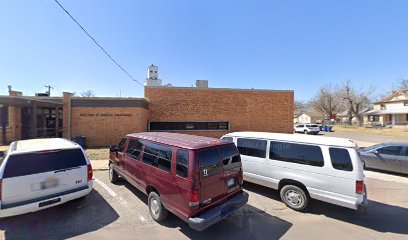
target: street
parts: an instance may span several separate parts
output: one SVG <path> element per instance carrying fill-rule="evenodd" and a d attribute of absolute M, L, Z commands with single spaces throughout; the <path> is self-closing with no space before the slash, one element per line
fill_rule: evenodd
<path fill-rule="evenodd" d="M 226 239 L 341 239 L 406 239 L 408 234 L 408 183 L 406 176 L 397 176 L 380 173 L 367 172 L 366 182 L 370 201 L 368 212 L 363 213 L 314 200 L 304 214 L 289 209 L 281 202 L 277 191 L 249 183 L 244 183 L 244 188 L 251 195 L 248 204 L 239 212 L 219 223 L 202 232 L 197 232 L 189 228 L 187 224 L 172 214 L 162 225 L 153 221 L 149 214 L 147 206 L 147 197 L 125 181 L 121 181 L 116 185 L 109 183 L 107 171 L 96 171 L 94 175 L 94 190 L 86 198 L 75 200 L 66 204 L 39 212 L 3 219 L 0 223 L 0 237 L 7 239 L 64 239 L 68 238 L 81 239 Z"/>

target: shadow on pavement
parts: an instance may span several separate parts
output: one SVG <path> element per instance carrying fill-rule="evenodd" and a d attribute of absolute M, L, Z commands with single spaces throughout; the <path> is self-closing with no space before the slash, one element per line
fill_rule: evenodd
<path fill-rule="evenodd" d="M 408 234 L 408 209 L 375 201 L 369 201 L 368 209 L 366 213 L 323 202 L 314 199 L 305 210 L 305 213 L 321 215 L 341 221 L 349 223 L 380 232 L 387 232 L 401 234 Z M 244 182 L 244 189 L 278 201 L 280 201 L 279 191 L 251 183 Z"/>
<path fill-rule="evenodd" d="M 4 231 L 5 239 L 64 239 L 73 237 L 99 229 L 115 221 L 119 216 L 116 212 L 94 188 L 86 198 L 74 200 L 58 206 L 32 213 L 1 219 L 0 224 L 0 229 Z"/>
<path fill-rule="evenodd" d="M 314 201 L 306 211 L 308 213 L 319 215 L 324 215 L 331 218 L 370 229 L 380 232 L 387 232 L 401 234 L 408 234 L 408 209 L 379 202 L 370 200 L 369 203 L 367 212 L 360 212 L 350 209 L 318 201 Z"/>
<path fill-rule="evenodd" d="M 164 222 L 160 223 L 162 226 L 170 228 L 180 228 L 180 231 L 190 239 L 207 239 L 205 240 L 221 239 L 225 240 L 230 239 L 278 239 L 284 235 L 290 228 L 292 224 L 279 218 L 270 215 L 261 210 L 250 205 L 246 205 L 237 212 L 225 219 L 201 232 L 191 229 L 188 224 L 173 214 L 169 214 L 168 218 Z M 143 202 L 145 203 L 147 209 L 147 196 L 127 182 L 122 180 L 117 183 L 117 185 L 123 185 L 139 198 Z"/>
<path fill-rule="evenodd" d="M 162 225 L 170 228 L 179 228 L 182 233 L 190 239 L 205 239 L 207 240 L 212 239 L 264 239 L 279 239 L 291 228 L 292 224 L 279 218 L 272 216 L 265 212 L 257 208 L 250 205 L 246 205 L 233 215 L 232 215 L 218 223 L 200 232 L 190 228 L 188 224 L 174 215 L 169 215 L 169 219 L 162 223 Z"/>

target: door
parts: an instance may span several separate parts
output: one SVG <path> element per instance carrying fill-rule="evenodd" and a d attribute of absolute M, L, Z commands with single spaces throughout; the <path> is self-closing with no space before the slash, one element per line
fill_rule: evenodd
<path fill-rule="evenodd" d="M 408 174 L 408 147 L 404 147 L 404 150 L 400 159 L 401 165 L 401 169 L 402 173 L 407 174 Z"/>
<path fill-rule="evenodd" d="M 44 200 L 51 197 L 55 198 L 59 194 L 73 190 L 87 187 L 87 162 L 81 149 L 66 149 L 64 150 L 54 150 L 12 155 L 8 158 L 6 166 L 4 171 L 2 183 L 2 207 L 10 206 L 12 205 L 16 206 L 33 202 Z"/>
<path fill-rule="evenodd" d="M 115 152 L 111 152 L 112 155 L 111 160 L 113 160 L 116 165 L 118 171 L 123 171 L 123 160 L 124 152 L 127 140 L 127 138 L 125 137 L 121 139 L 121 140 L 117 146 L 117 150 Z"/>
<path fill-rule="evenodd" d="M 379 152 L 375 154 L 379 160 L 380 165 L 382 166 L 381 169 L 384 170 L 389 171 L 400 172 L 400 167 L 401 167 L 399 159 L 401 155 L 402 151 L 402 147 L 400 146 L 385 146 L 387 147 L 382 147 L 376 150 Z"/>
<path fill-rule="evenodd" d="M 139 165 L 141 164 L 141 158 L 143 145 L 140 141 L 139 139 L 129 139 L 128 146 L 127 144 L 126 152 L 123 156 L 123 168 L 124 170 L 135 183 L 137 188 L 141 189 L 142 187 L 142 183 L 141 178 L 143 177 L 141 173 L 141 169 Z"/>

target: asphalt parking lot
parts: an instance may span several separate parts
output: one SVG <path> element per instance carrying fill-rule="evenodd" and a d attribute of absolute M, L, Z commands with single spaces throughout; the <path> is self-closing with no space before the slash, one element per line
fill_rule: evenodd
<path fill-rule="evenodd" d="M 368 188 L 370 202 L 367 214 L 316 201 L 313 201 L 310 207 L 304 214 L 289 209 L 280 201 L 278 192 L 270 189 L 245 182 L 245 189 L 250 195 L 250 199 L 246 207 L 223 221 L 202 232 L 197 232 L 191 229 L 183 221 L 172 215 L 162 224 L 158 224 L 151 219 L 147 207 L 147 197 L 127 183 L 122 181 L 115 185 L 108 182 L 107 171 L 99 171 L 94 173 L 95 180 L 94 189 L 86 198 L 73 201 L 63 205 L 38 212 L 4 219 L 0 219 L 0 237 L 7 239 L 64 239 L 68 238 L 81 239 L 209 239 L 362 239 L 408 239 L 408 177 L 390 175 L 382 173 L 367 173 L 366 183 Z"/>

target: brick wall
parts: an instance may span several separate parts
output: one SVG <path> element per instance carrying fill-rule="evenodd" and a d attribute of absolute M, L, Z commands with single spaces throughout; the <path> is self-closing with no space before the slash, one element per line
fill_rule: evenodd
<path fill-rule="evenodd" d="M 292 133 L 293 129 L 294 95 L 292 91 L 247 90 L 225 89 L 203 89 L 189 88 L 167 87 L 145 87 L 145 96 L 150 102 L 149 121 L 156 121 L 161 120 L 212 121 L 217 120 L 230 122 L 230 131 L 264 131 L 269 132 Z M 219 137 L 228 132 L 226 131 L 194 131 L 182 133 Z"/>
<path fill-rule="evenodd" d="M 146 131 L 147 124 L 148 110 L 144 108 L 128 107 L 71 107 L 71 137 L 82 136 L 86 136 L 86 145 L 95 147 L 102 146 L 107 146 L 117 144 L 121 137 L 129 133 Z"/>

